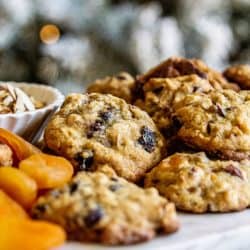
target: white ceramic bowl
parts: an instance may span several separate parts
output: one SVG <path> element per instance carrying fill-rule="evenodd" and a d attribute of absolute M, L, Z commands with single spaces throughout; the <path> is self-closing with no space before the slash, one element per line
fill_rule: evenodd
<path fill-rule="evenodd" d="M 19 88 L 29 95 L 40 101 L 44 102 L 46 104 L 43 108 L 32 111 L 23 112 L 12 114 L 0 114 L 0 127 L 7 129 L 15 133 L 24 137 L 24 138 L 28 138 L 31 133 L 33 134 L 36 130 L 38 130 L 45 119 L 49 115 L 57 108 L 63 103 L 64 97 L 58 90 L 52 87 L 44 85 L 36 84 L 25 83 L 5 82 L 0 82 L 0 84 L 7 83 Z"/>

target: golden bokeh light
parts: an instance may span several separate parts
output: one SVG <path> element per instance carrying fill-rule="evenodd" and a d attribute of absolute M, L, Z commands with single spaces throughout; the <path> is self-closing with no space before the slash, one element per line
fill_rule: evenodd
<path fill-rule="evenodd" d="M 48 44 L 53 44 L 57 42 L 59 40 L 60 36 L 60 31 L 56 25 L 51 24 L 47 24 L 42 27 L 40 31 L 40 38 L 43 43 Z"/>

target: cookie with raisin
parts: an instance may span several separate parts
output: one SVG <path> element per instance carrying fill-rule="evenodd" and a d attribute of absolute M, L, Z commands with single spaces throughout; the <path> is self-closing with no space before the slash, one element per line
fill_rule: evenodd
<path fill-rule="evenodd" d="M 188 145 L 198 150 L 207 152 L 209 154 L 223 159 L 234 160 L 242 160 L 250 157 L 250 124 L 249 120 L 250 114 L 250 91 L 244 91 L 236 92 L 232 90 L 225 90 L 219 91 L 217 90 L 206 93 L 194 93 L 188 95 L 179 102 L 171 117 L 173 124 L 178 124 L 178 128 L 175 132 L 178 139 Z"/>
<path fill-rule="evenodd" d="M 195 74 L 204 79 L 208 80 L 214 88 L 219 89 L 232 89 L 238 91 L 239 89 L 238 84 L 233 84 L 229 82 L 224 78 L 222 74 L 206 65 L 204 62 L 198 59 L 188 59 L 180 57 L 171 57 L 165 61 L 150 70 L 146 73 L 138 77 L 136 83 L 138 91 L 138 98 L 140 98 L 142 93 L 139 91 L 142 87 L 144 83 L 146 83 L 149 79 L 154 78 L 170 78 L 187 75 Z"/>
<path fill-rule="evenodd" d="M 111 177 L 98 172 L 91 173 L 87 172 L 81 172 L 69 183 L 62 187 L 58 188 L 39 198 L 32 210 L 32 217 L 50 221 L 61 225 L 66 231 L 70 240 L 89 242 L 99 242 L 110 245 L 132 244 L 152 239 L 158 232 L 165 234 L 175 232 L 179 226 L 174 204 L 169 202 L 158 194 L 157 190 L 153 188 L 143 189 L 134 184 L 129 182 L 122 178 L 116 177 Z"/>
<path fill-rule="evenodd" d="M 144 176 L 145 172 L 149 170 L 162 159 L 166 151 L 165 142 L 163 137 L 152 120 L 147 113 L 134 106 L 127 104 L 124 100 L 111 95 L 107 95 L 95 93 L 89 94 L 72 94 L 67 97 L 60 110 L 53 116 L 46 129 L 44 139 L 48 148 L 70 160 L 75 167 L 76 171 L 94 171 L 101 165 L 105 164 L 111 167 L 117 174 L 131 181 L 138 181 Z"/>
<path fill-rule="evenodd" d="M 173 112 L 175 107 L 187 94 L 196 93 L 206 93 L 214 89 L 212 85 L 205 79 L 204 79 L 194 74 L 193 75 L 181 76 L 173 78 L 151 78 L 144 84 L 142 89 L 144 98 L 142 99 L 138 99 L 134 104 L 147 112 L 152 118 L 165 137 L 168 139 L 173 135 L 175 130 L 178 128 L 178 124 L 174 124 L 170 122 L 170 118 Z"/>
<path fill-rule="evenodd" d="M 154 187 L 158 189 L 159 193 L 170 201 L 175 203 L 176 207 L 180 210 L 196 213 L 213 212 L 226 212 L 242 210 L 250 206 L 250 160 L 244 160 L 239 162 L 235 161 L 228 161 L 209 159 L 203 152 L 194 154 L 182 153 L 177 153 L 165 159 L 157 166 L 148 173 L 145 179 L 145 187 Z"/>
<path fill-rule="evenodd" d="M 91 84 L 89 86 L 87 90 L 88 93 L 93 93 L 93 92 L 105 94 L 111 94 L 120 98 L 124 99 L 126 102 L 131 103 L 133 98 L 133 92 L 135 85 L 135 80 L 130 74 L 125 72 L 121 72 L 116 76 L 109 76 L 102 79 L 97 80 Z"/>
<path fill-rule="evenodd" d="M 246 65 L 236 65 L 229 67 L 224 71 L 224 75 L 226 79 L 230 80 L 229 81 L 237 83 L 240 87 L 242 89 L 250 89 L 250 65 L 244 64 Z"/>

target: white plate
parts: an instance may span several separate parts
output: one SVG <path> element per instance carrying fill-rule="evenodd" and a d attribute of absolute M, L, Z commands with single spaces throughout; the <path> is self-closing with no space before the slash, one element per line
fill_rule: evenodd
<path fill-rule="evenodd" d="M 237 250 L 250 249 L 250 210 L 245 211 L 236 213 L 220 214 L 193 215 L 185 214 L 180 214 L 181 222 L 181 228 L 177 233 L 167 236 L 158 237 L 150 242 L 130 246 L 112 247 L 93 244 L 68 243 L 58 250 L 111 250 L 185 250 Z"/>

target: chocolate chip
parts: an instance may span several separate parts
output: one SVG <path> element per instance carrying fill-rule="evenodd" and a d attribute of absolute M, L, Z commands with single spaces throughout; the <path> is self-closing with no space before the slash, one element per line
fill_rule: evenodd
<path fill-rule="evenodd" d="M 69 187 L 70 189 L 70 194 L 72 194 L 76 191 L 77 191 L 79 184 L 74 182 L 72 182 Z"/>
<path fill-rule="evenodd" d="M 102 208 L 98 206 L 98 207 L 89 211 L 88 215 L 84 217 L 84 221 L 86 226 L 88 227 L 92 227 L 101 220 L 104 215 L 103 209 Z"/>
<path fill-rule="evenodd" d="M 235 165 L 229 164 L 231 165 L 226 166 L 224 170 L 228 173 L 233 176 L 236 176 L 242 179 L 244 179 L 243 175 L 242 174 L 241 170 L 234 166 Z"/>
<path fill-rule="evenodd" d="M 155 132 L 154 132 L 147 127 L 145 126 L 143 127 L 142 127 L 140 132 L 141 134 L 141 135 L 138 140 L 139 144 L 141 144 L 146 151 L 150 153 L 153 152 L 156 144 L 156 136 Z"/>
<path fill-rule="evenodd" d="M 93 164 L 94 158 L 93 156 L 90 156 L 86 158 L 82 157 L 80 154 L 76 156 L 75 160 L 77 161 L 78 165 L 78 171 L 87 171 L 91 170 L 91 165 Z"/>
<path fill-rule="evenodd" d="M 121 186 L 120 184 L 113 184 L 109 186 L 109 189 L 114 192 L 122 187 Z"/>
<path fill-rule="evenodd" d="M 224 109 L 218 104 L 216 104 L 216 110 L 219 115 L 223 117 L 226 117 L 226 113 Z"/>
<path fill-rule="evenodd" d="M 111 177 L 111 180 L 117 182 L 119 180 L 117 178 L 113 177 Z"/>

